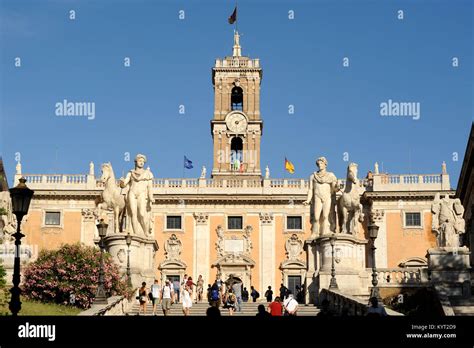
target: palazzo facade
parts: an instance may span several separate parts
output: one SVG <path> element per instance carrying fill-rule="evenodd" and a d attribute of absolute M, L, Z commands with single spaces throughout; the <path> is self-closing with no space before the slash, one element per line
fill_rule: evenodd
<path fill-rule="evenodd" d="M 311 225 L 314 218 L 305 204 L 309 188 L 309 179 L 272 178 L 268 170 L 260 167 L 260 145 L 263 134 L 263 120 L 260 111 L 260 89 L 263 74 L 259 59 L 242 56 L 239 35 L 235 32 L 232 56 L 216 60 L 212 72 L 214 95 L 214 115 L 211 121 L 213 144 L 213 166 L 209 177 L 204 168 L 201 177 L 185 179 L 152 178 L 152 194 L 151 229 L 142 235 L 134 234 L 130 250 L 132 277 L 134 285 L 155 279 L 181 279 L 186 273 L 195 279 L 202 275 L 206 284 L 212 283 L 218 276 L 225 280 L 231 275 L 241 279 L 248 289 L 252 285 L 263 294 L 268 285 L 277 290 L 282 282 L 294 292 L 297 285 L 305 286 L 306 302 L 314 302 L 320 289 L 327 288 L 330 280 L 331 252 L 328 235 L 312 236 Z M 372 259 L 367 225 L 376 223 L 380 230 L 375 243 L 377 250 L 375 259 L 381 283 L 419 281 L 422 276 L 420 270 L 427 265 L 427 250 L 436 246 L 436 238 L 432 231 L 431 205 L 437 194 L 454 196 L 445 164 L 440 166 L 440 173 L 411 175 L 380 173 L 376 163 L 370 174 L 354 183 L 359 193 L 364 218 L 357 222 L 352 233 L 343 233 L 337 222 L 331 232 L 336 233 L 335 266 L 340 288 L 356 295 L 363 295 L 369 292 Z M 98 239 L 96 224 L 101 216 L 96 209 L 106 189 L 101 168 L 97 170 L 92 162 L 84 174 L 31 174 L 23 172 L 22 165 L 18 163 L 13 185 L 22 177 L 27 178 L 27 184 L 35 193 L 23 227 L 25 244 L 31 247 L 30 260 L 34 259 L 40 249 L 57 249 L 61 244 L 78 242 L 95 246 Z M 124 239 L 131 227 L 127 217 L 121 231 L 115 225 L 113 211 L 104 210 L 110 227 L 106 240 L 107 248 L 125 272 L 128 249 Z M 336 173 L 340 190 L 335 196 L 340 197 L 346 185 L 346 173 Z M 8 222 L 6 218 L 3 224 L 6 237 Z"/>

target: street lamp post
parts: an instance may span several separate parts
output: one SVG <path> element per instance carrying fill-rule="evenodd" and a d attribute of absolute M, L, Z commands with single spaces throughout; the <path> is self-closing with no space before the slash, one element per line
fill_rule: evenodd
<path fill-rule="evenodd" d="M 9 190 L 12 204 L 12 213 L 16 216 L 17 224 L 17 230 L 13 237 L 15 237 L 15 254 L 14 263 L 13 282 L 13 286 L 10 291 L 11 295 L 11 300 L 9 303 L 9 308 L 13 316 L 17 316 L 19 311 L 21 310 L 21 303 L 20 299 L 21 291 L 19 287 L 20 279 L 20 254 L 21 238 L 25 236 L 21 232 L 21 222 L 24 216 L 28 213 L 29 207 L 34 191 L 29 189 L 26 185 L 26 179 L 22 177 L 19 179 L 19 183 L 16 187 Z"/>
<path fill-rule="evenodd" d="M 126 244 L 128 248 L 127 257 L 127 272 L 126 270 L 127 278 L 127 283 L 130 288 L 132 287 L 131 275 L 130 264 L 130 247 L 132 240 L 130 233 L 129 232 L 126 237 Z"/>
<path fill-rule="evenodd" d="M 333 289 L 338 290 L 338 287 L 335 275 L 336 275 L 335 268 L 335 264 L 334 249 L 336 241 L 336 237 L 334 233 L 330 238 L 331 251 L 332 259 L 331 278 L 330 282 L 329 289 Z"/>
<path fill-rule="evenodd" d="M 375 258 L 375 249 L 376 251 L 375 242 L 376 237 L 377 238 L 378 234 L 379 226 L 375 225 L 376 224 L 372 224 L 368 226 L 369 232 L 369 236 L 372 242 L 372 282 L 373 288 L 372 286 L 370 297 L 374 297 L 381 301 L 380 293 L 379 292 L 377 274 Z"/>
<path fill-rule="evenodd" d="M 100 239 L 99 243 L 100 253 L 100 258 L 99 279 L 99 283 L 95 297 L 94 304 L 108 304 L 107 297 L 105 292 L 104 283 L 104 277 L 103 252 L 105 248 L 104 238 L 107 233 L 108 224 L 101 219 L 99 224 L 97 224 Z"/>

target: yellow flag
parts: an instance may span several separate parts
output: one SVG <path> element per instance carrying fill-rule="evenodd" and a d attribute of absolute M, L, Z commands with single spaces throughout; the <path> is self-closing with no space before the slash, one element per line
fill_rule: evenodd
<path fill-rule="evenodd" d="M 290 161 L 289 162 L 285 156 L 285 169 L 291 174 L 295 173 L 294 172 L 294 166 Z"/>

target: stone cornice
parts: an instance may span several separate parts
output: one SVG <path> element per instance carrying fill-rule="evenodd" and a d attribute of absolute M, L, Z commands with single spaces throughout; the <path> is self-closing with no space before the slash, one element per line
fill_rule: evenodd
<path fill-rule="evenodd" d="M 375 201 L 376 200 L 397 200 L 403 198 L 407 200 L 412 199 L 414 200 L 423 198 L 426 199 L 433 199 L 437 193 L 449 194 L 450 196 L 454 196 L 455 192 L 454 190 L 449 190 L 443 191 L 438 191 L 375 191 L 377 192 L 371 191 L 367 191 L 362 195 L 362 199 Z"/>

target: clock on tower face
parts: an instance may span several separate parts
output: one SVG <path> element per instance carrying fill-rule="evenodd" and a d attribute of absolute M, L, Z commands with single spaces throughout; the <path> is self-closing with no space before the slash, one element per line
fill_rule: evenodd
<path fill-rule="evenodd" d="M 247 121 L 244 115 L 236 113 L 237 114 L 232 114 L 227 117 L 226 122 L 228 129 L 233 132 L 240 133 L 246 131 L 247 127 Z"/>

